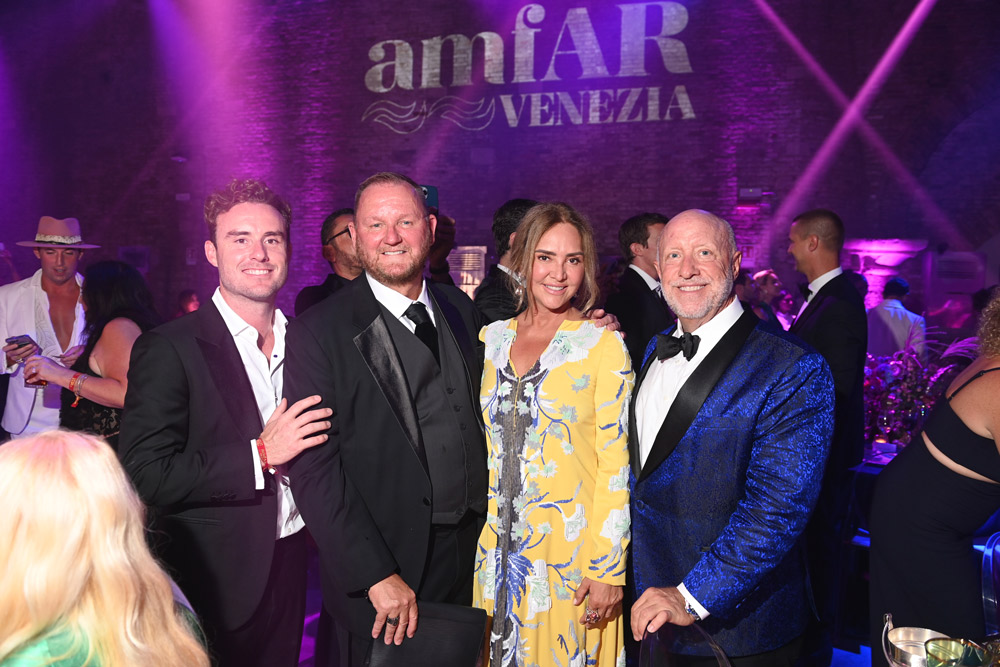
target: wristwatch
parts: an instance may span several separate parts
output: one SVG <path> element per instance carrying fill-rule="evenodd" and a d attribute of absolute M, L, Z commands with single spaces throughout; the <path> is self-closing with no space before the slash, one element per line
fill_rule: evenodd
<path fill-rule="evenodd" d="M 690 602 L 686 602 L 685 612 L 692 617 L 696 621 L 700 621 L 702 620 L 698 612 L 694 608 Z"/>

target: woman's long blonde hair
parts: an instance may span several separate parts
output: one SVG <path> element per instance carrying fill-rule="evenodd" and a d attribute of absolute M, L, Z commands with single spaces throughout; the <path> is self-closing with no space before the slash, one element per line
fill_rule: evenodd
<path fill-rule="evenodd" d="M 538 203 L 529 210 L 518 226 L 511 249 L 512 257 L 510 270 L 522 279 L 512 279 L 512 286 L 518 302 L 519 310 L 532 306 L 533 298 L 528 287 L 535 258 L 534 254 L 543 235 L 558 224 L 566 223 L 572 225 L 580 234 L 583 253 L 584 279 L 573 301 L 577 308 L 586 314 L 600 298 L 599 287 L 597 282 L 598 264 L 597 250 L 590 224 L 580 213 L 567 204 L 559 202 Z"/>
<path fill-rule="evenodd" d="M 208 665 L 207 655 L 175 608 L 170 581 L 149 552 L 144 535 L 144 509 L 111 448 L 97 437 L 64 431 L 50 431 L 34 437 L 15 440 L 0 446 L 0 583 L 0 662 L 35 640 L 57 635 L 71 640 L 67 655 L 88 655 L 87 664 L 102 667 Z"/>

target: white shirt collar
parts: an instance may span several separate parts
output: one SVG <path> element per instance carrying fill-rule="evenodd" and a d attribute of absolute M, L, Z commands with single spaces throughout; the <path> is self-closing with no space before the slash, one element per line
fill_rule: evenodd
<path fill-rule="evenodd" d="M 398 319 L 405 322 L 409 322 L 408 317 L 404 320 L 405 312 L 413 302 L 410 298 L 379 282 L 366 272 L 365 276 L 377 301 Z M 422 282 L 421 292 L 417 299 L 421 303 L 427 308 L 433 324 L 437 325 L 435 312 L 428 292 L 426 280 Z"/>
<path fill-rule="evenodd" d="M 689 362 L 698 361 L 709 353 L 721 339 L 738 320 L 744 311 L 739 299 L 733 298 L 732 302 L 710 320 L 691 332 L 700 338 L 697 352 Z M 683 333 L 681 324 L 678 319 L 678 325 L 673 334 L 677 338 Z"/>
<path fill-rule="evenodd" d="M 630 264 L 628 268 L 629 268 L 636 272 L 644 281 L 650 290 L 654 290 L 660 286 L 660 282 L 655 279 L 642 269 L 634 264 Z"/>
<path fill-rule="evenodd" d="M 809 300 L 811 300 L 819 290 L 834 278 L 842 274 L 844 270 L 839 266 L 823 274 L 808 284 L 810 292 Z"/>
<path fill-rule="evenodd" d="M 222 317 L 231 335 L 235 338 L 241 335 L 248 329 L 252 329 L 254 337 L 258 336 L 256 330 L 234 311 L 221 295 L 221 290 L 217 287 L 212 297 L 212 301 Z M 282 334 L 281 336 L 276 335 L 276 346 L 280 338 L 283 346 L 283 334 L 288 321 L 279 308 L 275 308 L 273 318 L 272 327 L 276 334 Z"/>

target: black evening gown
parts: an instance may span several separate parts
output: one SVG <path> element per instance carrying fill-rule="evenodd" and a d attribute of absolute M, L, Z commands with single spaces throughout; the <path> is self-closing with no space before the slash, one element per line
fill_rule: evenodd
<path fill-rule="evenodd" d="M 973 547 L 973 538 L 979 528 L 1000 508 L 1000 484 L 972 479 L 951 471 L 932 456 L 921 438 L 917 438 L 882 471 L 876 484 L 870 516 L 870 609 L 873 665 L 886 665 L 880 646 L 884 613 L 892 613 L 894 625 L 931 629 L 956 638 L 980 639 L 986 634 L 981 592 L 981 556 Z M 1000 455 L 993 440 L 973 433 L 952 410 L 949 400 L 980 375 L 976 375 L 945 400 L 939 402 L 924 429 L 937 448 L 955 462 L 1000 483 Z"/>

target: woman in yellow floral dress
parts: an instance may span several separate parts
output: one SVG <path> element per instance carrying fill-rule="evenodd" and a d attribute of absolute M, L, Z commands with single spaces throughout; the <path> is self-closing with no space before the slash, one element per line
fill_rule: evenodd
<path fill-rule="evenodd" d="M 572 208 L 563 204 L 540 204 L 529 211 L 515 236 L 513 271 L 526 279 L 516 287 L 528 308 L 514 319 L 491 324 L 480 333 L 486 347 L 481 402 L 489 449 L 489 515 L 477 549 L 475 604 L 487 610 L 492 619 L 489 653 L 492 667 L 624 665 L 621 602 L 629 537 L 627 408 L 633 380 L 628 354 L 618 333 L 596 327 L 581 314 L 597 300 L 597 255 L 590 226 Z"/>

